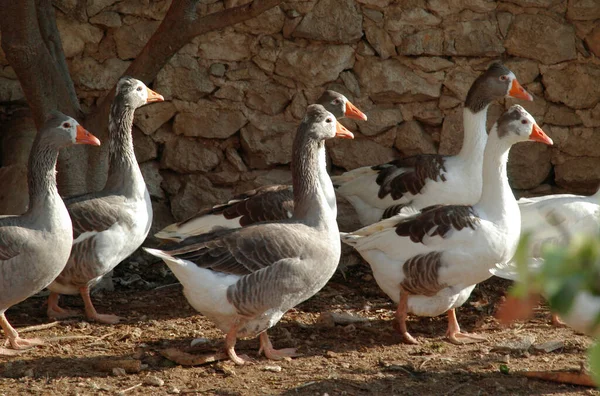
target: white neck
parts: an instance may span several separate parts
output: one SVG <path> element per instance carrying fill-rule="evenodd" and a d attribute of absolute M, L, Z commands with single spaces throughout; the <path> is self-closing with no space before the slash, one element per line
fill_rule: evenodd
<path fill-rule="evenodd" d="M 504 224 L 506 221 L 520 223 L 520 212 L 507 178 L 507 162 L 510 149 L 512 142 L 500 139 L 497 134 L 497 126 L 495 125 L 491 132 L 486 145 L 483 158 L 483 179 L 482 194 L 479 202 L 476 206 L 477 211 L 485 213 L 487 219 L 497 224 Z"/>
<path fill-rule="evenodd" d="M 318 164 L 318 177 L 321 188 L 325 199 L 333 214 L 333 218 L 337 218 L 337 207 L 335 191 L 332 184 L 331 179 L 327 172 L 326 165 L 326 151 L 324 145 L 323 148 L 319 151 Z"/>
<path fill-rule="evenodd" d="M 463 110 L 463 116 L 464 132 L 462 148 L 461 149 L 457 156 L 463 161 L 471 163 L 479 169 L 483 160 L 483 155 L 486 143 L 488 137 L 486 132 L 487 110 L 488 106 L 486 106 L 477 113 L 473 113 L 470 109 L 465 107 Z"/>

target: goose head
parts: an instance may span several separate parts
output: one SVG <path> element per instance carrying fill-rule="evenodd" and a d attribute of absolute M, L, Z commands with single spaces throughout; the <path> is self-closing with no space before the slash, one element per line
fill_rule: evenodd
<path fill-rule="evenodd" d="M 467 95 L 465 106 L 469 108 L 475 113 L 482 110 L 493 101 L 506 97 L 512 97 L 528 101 L 532 101 L 534 97 L 523 88 L 512 71 L 500 63 L 495 62 L 491 64 L 485 72 L 478 77 L 472 85 Z"/>
<path fill-rule="evenodd" d="M 533 117 L 521 105 L 513 105 L 497 120 L 497 133 L 499 138 L 512 144 L 523 141 L 534 141 L 543 143 L 549 145 L 553 145 L 552 139 L 538 126 Z"/>
<path fill-rule="evenodd" d="M 335 116 L 321 105 L 317 104 L 313 104 L 308 106 L 306 113 L 301 125 L 300 130 L 304 130 L 305 137 L 318 141 L 324 141 L 324 140 L 336 137 L 353 139 L 354 135 L 336 120 Z"/>
<path fill-rule="evenodd" d="M 342 94 L 332 90 L 326 90 L 319 98 L 316 103 L 322 105 L 325 109 L 333 114 L 337 118 L 343 118 L 345 117 L 353 119 L 367 121 L 367 116 L 354 105 Z"/>
<path fill-rule="evenodd" d="M 143 82 L 134 78 L 128 76 L 124 76 L 117 82 L 115 101 L 121 101 L 125 107 L 136 109 L 146 104 L 154 102 L 164 101 L 164 97 L 146 86 Z"/>
<path fill-rule="evenodd" d="M 55 147 L 59 149 L 74 144 L 86 144 L 100 146 L 100 140 L 84 128 L 73 118 L 57 111 L 52 111 L 41 129 L 41 138 L 45 140 L 47 144 Z"/>

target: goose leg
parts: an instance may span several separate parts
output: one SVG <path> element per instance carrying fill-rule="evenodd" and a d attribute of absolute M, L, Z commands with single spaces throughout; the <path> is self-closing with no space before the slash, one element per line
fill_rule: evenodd
<path fill-rule="evenodd" d="M 53 292 L 51 292 L 48 298 L 48 302 L 47 313 L 48 317 L 54 319 L 61 319 L 76 316 L 80 313 L 74 310 L 70 310 L 62 308 L 58 305 L 60 296 L 60 294 Z"/>
<path fill-rule="evenodd" d="M 7 320 L 3 312 L 0 316 L 0 326 L 3 330 L 7 338 L 7 342 L 16 350 L 22 350 L 27 349 L 44 344 L 44 341 L 40 339 L 26 339 L 20 338 L 18 333 L 10 324 Z M 4 354 L 7 355 L 13 355 L 17 353 L 0 347 L 0 355 Z"/>
<path fill-rule="evenodd" d="M 238 356 L 234 349 L 237 339 L 237 332 L 242 323 L 237 322 L 233 325 L 227 334 L 225 340 L 225 346 L 226 352 L 229 357 L 235 364 L 240 365 L 251 363 L 251 361 L 246 355 Z"/>
<path fill-rule="evenodd" d="M 394 328 L 399 332 L 402 337 L 404 342 L 410 344 L 418 344 L 418 341 L 411 336 L 407 331 L 406 322 L 408 307 L 408 301 L 409 295 L 401 286 L 400 291 L 400 297 L 397 309 L 395 315 L 395 319 Z"/>
<path fill-rule="evenodd" d="M 558 327 L 565 327 L 566 325 L 560 318 L 558 315 L 558 314 L 553 313 L 551 316 L 551 322 L 553 326 Z"/>
<path fill-rule="evenodd" d="M 80 293 L 83 299 L 84 304 L 85 308 L 85 313 L 87 318 L 101 323 L 114 324 L 118 323 L 122 318 L 115 315 L 107 314 L 98 314 L 91 300 L 89 291 L 89 287 L 85 286 L 80 288 Z"/>
<path fill-rule="evenodd" d="M 448 311 L 448 327 L 446 335 L 449 341 L 454 344 L 460 345 L 460 344 L 481 342 L 486 340 L 486 338 L 478 335 L 461 332 L 460 327 L 457 321 L 455 310 L 454 307 Z"/>
<path fill-rule="evenodd" d="M 264 352 L 265 356 L 269 359 L 276 360 L 282 360 L 286 358 L 297 357 L 296 348 L 274 349 L 266 331 L 260 334 L 260 348 L 258 353 L 259 355 Z"/>

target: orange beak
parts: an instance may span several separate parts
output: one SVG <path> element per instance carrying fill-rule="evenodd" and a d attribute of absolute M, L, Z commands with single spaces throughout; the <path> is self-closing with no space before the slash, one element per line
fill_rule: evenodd
<path fill-rule="evenodd" d="M 533 97 L 524 89 L 516 79 L 515 78 L 512 82 L 511 87 L 509 91 L 509 96 L 511 97 L 520 99 L 528 101 L 533 101 Z"/>
<path fill-rule="evenodd" d="M 157 102 L 164 101 L 164 97 L 161 95 L 154 91 L 149 88 L 147 88 L 147 102 L 145 103 Z"/>
<path fill-rule="evenodd" d="M 351 132 L 347 129 L 341 124 L 337 121 L 336 122 L 336 137 L 350 139 L 354 139 L 354 136 L 352 132 Z"/>
<path fill-rule="evenodd" d="M 367 116 L 349 101 L 347 101 L 346 104 L 346 110 L 344 115 L 349 118 L 354 119 L 367 121 Z"/>
<path fill-rule="evenodd" d="M 100 146 L 101 145 L 100 140 L 80 125 L 77 125 L 76 130 L 77 134 L 76 135 L 76 144 L 87 144 L 96 146 Z"/>
<path fill-rule="evenodd" d="M 543 143 L 549 145 L 553 145 L 553 141 L 537 124 L 533 124 L 532 131 L 529 138 L 530 140 Z"/>

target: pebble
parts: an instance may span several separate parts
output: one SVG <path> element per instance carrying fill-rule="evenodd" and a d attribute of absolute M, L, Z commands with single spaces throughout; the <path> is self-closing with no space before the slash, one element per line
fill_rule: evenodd
<path fill-rule="evenodd" d="M 115 367 L 113 368 L 112 369 L 112 374 L 115 376 L 125 376 L 126 374 L 126 370 L 120 367 Z"/>
<path fill-rule="evenodd" d="M 528 350 L 536 340 L 536 337 L 531 335 L 526 335 L 513 340 L 507 340 L 499 344 L 495 345 L 492 349 L 492 351 L 513 352 L 523 352 Z"/>
<path fill-rule="evenodd" d="M 179 389 L 174 386 L 169 386 L 167 390 L 167 393 L 170 394 L 179 394 L 181 391 Z"/>
<path fill-rule="evenodd" d="M 280 366 L 266 366 L 262 368 L 264 369 L 262 370 L 266 371 L 275 372 L 280 372 L 282 371 L 282 367 Z"/>
<path fill-rule="evenodd" d="M 195 346 L 195 345 L 208 343 L 211 341 L 210 339 L 201 337 L 202 338 L 197 338 L 192 340 L 190 344 L 191 347 Z"/>
<path fill-rule="evenodd" d="M 158 386 L 159 387 L 164 385 L 164 380 L 162 380 L 162 379 L 152 375 L 149 375 L 143 379 L 143 384 L 148 385 L 154 386 Z"/>
<path fill-rule="evenodd" d="M 544 352 L 548 353 L 553 351 L 564 347 L 564 342 L 560 340 L 553 340 L 546 342 L 542 343 L 533 345 L 533 347 L 535 350 Z"/>

